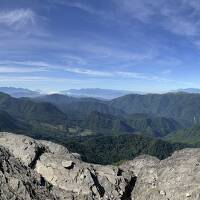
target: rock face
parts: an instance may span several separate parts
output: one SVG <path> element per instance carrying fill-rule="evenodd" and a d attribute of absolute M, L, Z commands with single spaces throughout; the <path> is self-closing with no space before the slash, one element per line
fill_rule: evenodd
<path fill-rule="evenodd" d="M 57 197 L 61 199 L 77 200 L 86 199 L 126 199 L 126 196 L 130 196 L 131 194 L 126 187 L 132 187 L 132 183 L 135 179 L 134 173 L 130 171 L 124 171 L 117 167 L 111 166 L 103 166 L 86 163 L 80 160 L 80 156 L 77 154 L 70 153 L 67 149 L 60 145 L 45 141 L 37 141 L 28 137 L 20 135 L 16 135 L 8 133 L 0 133 L 0 145 L 5 147 L 18 159 L 26 166 L 31 168 L 39 174 L 49 183 L 53 186 L 52 193 Z"/>
<path fill-rule="evenodd" d="M 137 181 L 132 194 L 132 199 L 137 200 L 147 200 L 145 199 L 152 200 L 200 200 L 200 149 L 185 149 L 180 151 L 175 152 L 172 156 L 164 160 L 159 162 L 153 161 L 151 166 L 143 166 L 140 170 L 137 176 Z"/>
<path fill-rule="evenodd" d="M 7 200 L 24 199 L 28 200 L 35 199 L 40 200 L 53 199 L 57 198 L 51 193 L 48 183 L 43 180 L 40 175 L 36 173 L 32 170 L 22 165 L 19 160 L 15 159 L 5 148 L 1 147 L 0 148 L 0 199 L 3 200 Z"/>
<path fill-rule="evenodd" d="M 170 157 L 161 161 L 156 158 L 149 156 L 141 156 L 131 161 L 130 160 L 118 167 L 114 166 L 104 166 L 86 163 L 81 160 L 79 155 L 71 153 L 65 148 L 60 145 L 45 141 L 38 141 L 25 136 L 11 134 L 9 133 L 0 133 L 0 149 L 0 181 L 0 199 L 17 199 L 16 194 L 23 199 L 43 199 L 78 200 L 157 200 L 200 200 L 200 149 L 187 149 L 176 152 Z"/>

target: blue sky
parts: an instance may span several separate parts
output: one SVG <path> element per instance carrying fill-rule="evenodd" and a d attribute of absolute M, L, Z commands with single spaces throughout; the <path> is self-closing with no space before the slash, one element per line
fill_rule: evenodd
<path fill-rule="evenodd" d="M 199 0 L 161 0 L 157 1 L 153 0 L 35 0 L 0 0 L 0 86 L 7 86 L 24 87 L 32 89 L 39 89 L 49 91 L 55 91 L 73 88 L 93 88 L 97 87 L 102 88 L 121 89 L 137 91 L 154 92 L 166 91 L 179 88 L 200 87 L 200 4 Z"/>

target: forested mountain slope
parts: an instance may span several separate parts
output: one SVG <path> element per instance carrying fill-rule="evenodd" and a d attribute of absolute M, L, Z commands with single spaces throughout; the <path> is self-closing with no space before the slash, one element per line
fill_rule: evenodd
<path fill-rule="evenodd" d="M 88 115 L 92 112 L 95 111 L 100 112 L 105 114 L 116 115 L 118 116 L 124 114 L 121 110 L 114 108 L 106 103 L 108 102 L 97 99 L 91 98 L 79 98 L 71 97 L 64 95 L 56 94 L 52 94 L 54 95 L 48 95 L 33 99 L 36 101 L 43 102 L 47 102 L 51 103 L 55 105 L 62 111 L 65 113 L 69 114 L 70 113 L 75 116 L 81 118 L 79 117 L 84 117 Z"/>
<path fill-rule="evenodd" d="M 181 143 L 197 145 L 199 148 L 200 144 L 200 127 L 199 125 L 195 125 L 197 126 L 194 126 L 190 128 L 181 129 L 171 133 L 165 137 L 166 140 L 170 142 L 177 142 Z"/>
<path fill-rule="evenodd" d="M 26 120 L 26 121 L 31 120 L 48 123 L 54 124 L 59 123 L 63 123 L 67 118 L 65 114 L 64 114 L 52 104 L 48 103 L 39 102 L 35 102 L 27 98 L 14 98 L 6 94 L 2 93 L 0 93 L 0 110 L 6 111 L 7 113 L 16 118 L 18 118 Z"/>
<path fill-rule="evenodd" d="M 9 115 L 7 112 L 3 111 L 0 110 L 0 132 L 2 131 L 6 131 L 19 132 L 21 131 L 30 129 L 30 126 L 29 126 L 21 121 L 18 120 Z"/>
<path fill-rule="evenodd" d="M 175 93 L 168 93 L 166 94 L 153 94 L 141 95 L 133 94 L 121 97 L 113 100 L 109 102 L 109 106 L 110 105 L 118 109 L 120 109 L 129 114 L 138 113 L 144 113 L 151 114 L 164 117 L 172 118 L 187 125 L 190 124 L 200 123 L 200 94 Z"/>
<path fill-rule="evenodd" d="M 182 126 L 178 122 L 171 118 L 162 117 L 158 117 L 146 114 L 141 114 L 141 113 L 139 114 L 135 114 L 129 115 L 126 117 L 126 121 L 128 125 L 139 131 L 143 134 L 149 136 L 156 137 L 160 137 L 160 138 L 170 133 L 182 128 Z"/>

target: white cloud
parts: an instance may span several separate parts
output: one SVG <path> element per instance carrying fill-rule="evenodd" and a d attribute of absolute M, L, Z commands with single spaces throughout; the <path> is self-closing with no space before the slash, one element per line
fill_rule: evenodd
<path fill-rule="evenodd" d="M 0 82 L 34 82 L 32 83 L 37 82 L 46 82 L 48 83 L 49 81 L 54 82 L 64 82 L 69 81 L 75 83 L 80 83 L 80 80 L 73 79 L 67 78 L 54 77 L 40 76 L 5 76 L 0 74 Z"/>
<path fill-rule="evenodd" d="M 12 66 L 0 66 L 0 73 L 26 73 L 39 72 L 43 72 L 48 70 L 46 68 L 38 67 L 28 67 Z"/>
<path fill-rule="evenodd" d="M 172 72 L 172 70 L 168 69 L 165 70 L 164 71 L 163 69 L 162 74 L 167 75 L 171 74 Z"/>
<path fill-rule="evenodd" d="M 95 8 L 92 6 L 88 4 L 84 3 L 81 1 L 77 0 L 69 1 L 64 0 L 60 0 L 55 2 L 69 7 L 71 7 L 76 8 L 88 13 L 91 14 L 102 16 L 104 19 L 104 17 L 106 18 L 108 17 L 109 19 L 111 15 L 110 15 L 102 10 Z"/>
<path fill-rule="evenodd" d="M 128 72 L 118 71 L 120 72 L 115 72 L 116 75 L 123 77 L 129 78 L 140 79 L 150 81 L 166 82 L 175 82 L 172 80 L 168 79 L 152 75 L 142 73 Z"/>
<path fill-rule="evenodd" d="M 139 20 L 143 22 L 150 22 L 152 17 L 156 14 L 158 8 L 162 5 L 162 6 L 164 5 L 164 1 L 162 0 L 157 1 L 141 0 L 113 0 L 113 2 L 122 14 L 127 15 L 128 15 L 131 20 L 134 18 Z"/>
<path fill-rule="evenodd" d="M 189 37 L 198 35 L 200 32 L 200 24 L 199 15 L 200 7 L 199 0 L 184 0 L 170 1 L 162 0 L 158 1 L 140 0 L 112 0 L 122 12 L 126 15 L 128 14 L 131 19 L 135 18 L 145 23 L 153 23 L 157 20 L 156 22 L 158 25 L 175 34 L 185 36 L 189 36 Z"/>
<path fill-rule="evenodd" d="M 162 77 L 162 75 L 168 75 L 172 72 L 168 69 L 160 72 L 160 76 L 152 74 L 140 73 L 132 71 L 124 71 L 120 70 L 106 71 L 86 68 L 82 67 L 83 68 L 71 67 L 66 65 L 60 64 L 55 65 L 42 61 L 20 61 L 22 62 L 16 61 L 11 61 L 9 62 L 13 64 L 14 63 L 22 66 L 17 66 L 11 67 L 7 66 L 2 68 L 1 64 L 6 63 L 8 65 L 9 61 L 4 61 L 6 62 L 1 61 L 0 64 L 0 75 L 2 75 L 6 73 L 13 75 L 16 73 L 19 73 L 23 75 L 23 73 L 42 72 L 52 71 L 53 72 L 67 72 L 81 75 L 84 77 L 96 78 L 117 79 L 134 79 L 152 81 L 168 83 L 169 82 L 183 84 L 187 85 L 192 84 L 185 82 L 180 82 L 175 80 Z M 33 76 L 21 76 L 21 78 L 16 77 L 16 79 L 20 79 L 17 81 L 35 81 L 43 78 L 43 77 L 37 77 Z M 44 80 L 49 80 L 54 81 L 54 78 L 50 77 L 45 77 L 44 76 Z M 60 81 L 65 81 L 69 78 L 66 79 L 61 77 Z M 55 77 L 55 81 L 59 81 L 56 79 L 60 79 Z"/>
<path fill-rule="evenodd" d="M 94 14 L 98 11 L 96 10 L 90 6 L 77 1 L 69 1 L 71 2 L 67 1 L 59 1 L 59 3 L 67 6 L 77 8 L 89 13 Z"/>
<path fill-rule="evenodd" d="M 19 28 L 25 25 L 30 24 L 34 24 L 35 22 L 35 13 L 30 9 L 16 9 L 18 10 L 4 11 L 0 11 L 0 24 L 3 24 L 12 27 Z"/>
<path fill-rule="evenodd" d="M 191 20 L 189 20 L 183 17 L 179 16 L 174 16 L 172 17 L 168 17 L 168 20 L 164 21 L 166 22 L 163 22 L 162 26 L 169 31 L 176 34 L 184 36 L 189 36 L 189 37 L 193 36 L 197 36 L 199 34 L 200 30 L 199 22 L 195 22 Z"/>
<path fill-rule="evenodd" d="M 106 24 L 105 21 L 108 21 L 120 23 L 123 21 L 119 20 L 116 16 L 114 16 L 112 11 L 107 12 L 107 11 L 100 8 L 95 7 L 88 3 L 84 2 L 81 0 L 65 1 L 67 0 L 49 0 L 49 3 L 53 3 L 51 2 L 65 6 L 75 8 L 87 13 L 87 14 L 94 15 L 102 20 L 97 21 L 100 23 Z"/>
<path fill-rule="evenodd" d="M 150 4 L 148 0 L 134 0 L 136 1 L 129 0 L 117 1 L 119 0 L 114 0 L 121 8 L 125 10 L 126 14 L 129 14 L 132 18 L 136 18 L 141 21 L 146 22 L 150 19 L 152 15 L 154 15 L 153 7 L 150 7 Z"/>
<path fill-rule="evenodd" d="M 138 49 L 133 50 L 129 50 L 125 47 L 121 47 L 121 43 L 117 41 L 113 41 L 111 45 L 109 39 L 97 36 L 94 38 L 91 37 L 91 40 L 81 41 L 76 41 L 75 39 L 76 49 L 84 53 L 87 53 L 87 57 L 92 58 L 97 58 L 98 60 L 102 59 L 106 59 L 110 61 L 114 61 L 118 60 L 119 62 L 124 61 L 124 62 L 129 61 L 139 61 L 150 60 L 157 56 L 157 49 L 152 49 L 148 44 L 148 42 L 145 42 L 145 48 L 144 50 L 139 52 Z"/>
<path fill-rule="evenodd" d="M 96 70 L 81 68 L 74 67 L 70 67 L 66 65 L 60 64 L 61 65 L 56 65 L 44 62 L 45 61 L 0 61 L 0 73 L 27 73 L 36 72 L 55 71 L 64 71 L 73 73 L 77 74 L 81 74 L 86 75 L 98 77 L 108 77 L 112 76 L 112 73 L 110 72 L 105 72 Z"/>
<path fill-rule="evenodd" d="M 67 67 L 63 67 L 63 68 L 65 71 L 74 73 L 87 75 L 91 76 L 104 77 L 110 77 L 114 75 L 110 72 L 108 72 L 93 70 L 89 69 L 73 68 Z"/>
<path fill-rule="evenodd" d="M 86 65 L 88 64 L 87 59 L 80 56 L 69 54 L 64 54 L 65 55 L 61 56 L 61 59 L 65 62 L 70 64 L 71 65 Z"/>
<path fill-rule="evenodd" d="M 3 64 L 14 64 L 26 66 L 30 66 L 45 67 L 49 67 L 49 64 L 43 61 L 7 61 L 1 62 L 0 60 L 0 65 Z"/>

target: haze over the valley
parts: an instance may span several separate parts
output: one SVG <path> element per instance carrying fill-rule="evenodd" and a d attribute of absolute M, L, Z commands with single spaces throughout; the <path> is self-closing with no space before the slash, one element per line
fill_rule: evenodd
<path fill-rule="evenodd" d="M 108 100 L 120 97 L 125 95 L 132 94 L 149 94 L 146 92 L 138 91 L 118 90 L 109 89 L 95 88 L 70 89 L 68 90 L 50 92 L 48 91 L 43 91 L 39 90 L 35 91 L 30 89 L 23 88 L 9 87 L 0 87 L 0 92 L 2 92 L 18 98 L 23 97 L 28 97 L 32 98 L 44 95 L 51 94 L 59 94 L 80 98 L 89 97 L 103 99 Z M 185 89 L 179 89 L 171 91 L 160 92 L 160 94 L 165 93 L 171 92 L 176 93 L 182 92 L 187 93 L 200 93 L 200 89 L 194 88 L 187 88 Z M 151 92 L 155 94 L 158 92 Z"/>

